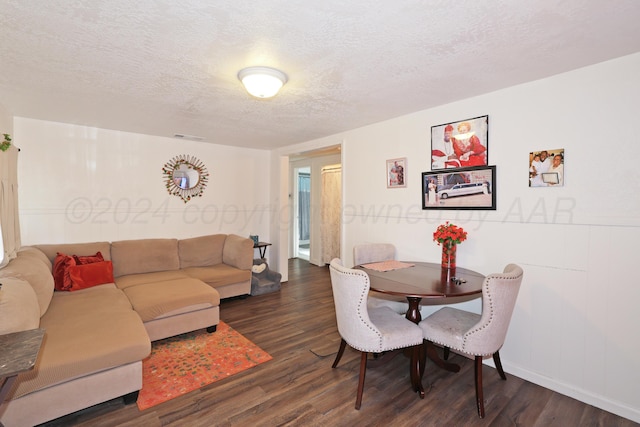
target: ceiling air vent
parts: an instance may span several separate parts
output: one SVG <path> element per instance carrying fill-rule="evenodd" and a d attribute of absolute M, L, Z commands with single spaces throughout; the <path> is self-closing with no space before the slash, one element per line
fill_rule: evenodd
<path fill-rule="evenodd" d="M 203 137 L 191 135 L 181 134 L 174 134 L 174 138 L 181 139 L 186 139 L 196 141 L 203 141 L 204 139 Z"/>

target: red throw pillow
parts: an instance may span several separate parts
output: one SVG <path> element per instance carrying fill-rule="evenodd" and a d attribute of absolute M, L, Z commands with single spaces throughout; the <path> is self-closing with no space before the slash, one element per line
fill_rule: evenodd
<path fill-rule="evenodd" d="M 72 285 L 68 290 L 73 291 L 84 289 L 103 284 L 114 282 L 112 261 L 102 261 L 81 265 L 74 265 L 69 267 L 69 274 Z"/>
<path fill-rule="evenodd" d="M 82 265 L 104 261 L 104 259 L 100 251 L 98 251 L 95 255 L 91 256 L 81 256 L 73 255 L 73 257 L 76 263 L 76 265 Z"/>
<path fill-rule="evenodd" d="M 54 261 L 53 270 L 54 286 L 56 290 L 61 291 L 69 290 L 72 285 L 68 270 L 70 266 L 75 266 L 77 261 L 72 257 L 58 252 Z"/>

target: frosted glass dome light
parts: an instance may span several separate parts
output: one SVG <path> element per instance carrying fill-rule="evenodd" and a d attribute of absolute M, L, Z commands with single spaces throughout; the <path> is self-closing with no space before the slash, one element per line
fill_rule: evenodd
<path fill-rule="evenodd" d="M 269 98 L 275 96 L 288 79 L 284 73 L 276 69 L 265 67 L 250 67 L 242 69 L 238 73 L 238 77 L 245 87 L 249 94 L 258 98 Z"/>

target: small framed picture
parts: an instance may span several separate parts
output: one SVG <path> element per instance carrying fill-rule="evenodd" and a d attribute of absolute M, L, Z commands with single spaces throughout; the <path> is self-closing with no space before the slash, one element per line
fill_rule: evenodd
<path fill-rule="evenodd" d="M 564 186 L 564 164 L 565 160 L 564 149 L 547 149 L 534 151 L 529 153 L 529 187 L 557 187 Z"/>
<path fill-rule="evenodd" d="M 402 188 L 406 187 L 406 179 L 405 179 L 407 171 L 407 158 L 397 158 L 395 159 L 391 159 L 386 161 L 387 184 L 387 188 Z"/>
<path fill-rule="evenodd" d="M 480 166 L 486 166 L 488 162 L 488 115 L 439 125 L 431 126 L 431 170 L 437 170 L 449 168 L 458 168 Z"/>
<path fill-rule="evenodd" d="M 464 209 L 485 210 L 496 210 L 496 194 L 495 190 L 496 176 L 496 166 L 480 166 L 451 170 L 427 172 L 422 172 L 422 209 L 445 209 L 460 210 Z"/>

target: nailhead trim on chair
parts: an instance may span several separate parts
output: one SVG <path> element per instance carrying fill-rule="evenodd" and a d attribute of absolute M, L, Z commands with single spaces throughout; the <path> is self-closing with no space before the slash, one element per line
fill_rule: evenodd
<path fill-rule="evenodd" d="M 489 278 L 485 279 L 483 286 L 487 294 L 487 299 L 489 304 L 490 316 L 487 322 L 475 328 L 468 331 L 463 335 L 463 346 L 455 348 L 453 347 L 449 347 L 451 350 L 463 352 L 463 353 L 474 356 L 491 356 L 496 352 L 477 354 L 479 353 L 471 353 L 465 350 L 467 339 L 473 334 L 479 332 L 489 326 L 492 322 L 494 318 L 494 308 L 492 296 L 489 287 L 490 280 L 494 279 L 507 280 L 518 279 L 510 275 L 492 274 Z M 433 341 L 433 342 L 442 346 L 448 346 L 445 343 Z"/>
<path fill-rule="evenodd" d="M 343 271 L 339 273 L 354 276 L 359 276 L 364 275 L 366 286 L 360 296 L 358 307 L 358 316 L 367 327 L 378 336 L 378 349 L 382 349 L 382 335 L 377 328 L 368 321 L 363 318 L 362 313 L 362 307 L 367 308 L 366 302 L 370 285 L 369 277 L 365 273 L 359 274 L 361 273 L 347 272 Z M 360 351 L 369 352 L 374 352 L 377 350 L 371 350 L 355 347 L 349 343 L 348 343 L 351 347 Z"/>
<path fill-rule="evenodd" d="M 475 333 L 479 332 L 488 327 L 492 322 L 494 318 L 494 306 L 491 292 L 490 291 L 489 284 L 491 279 L 486 279 L 483 284 L 483 288 L 486 290 L 486 298 L 489 304 L 489 318 L 487 322 L 475 328 L 468 331 L 463 337 L 463 349 L 466 348 L 466 344 L 469 337 Z M 492 355 L 494 352 L 484 354 L 468 353 L 466 354 L 471 354 L 475 356 L 485 356 Z M 494 280 L 498 277 L 493 276 Z"/>
<path fill-rule="evenodd" d="M 518 278 L 511 275 L 507 275 L 503 273 L 504 274 L 492 274 L 490 278 L 488 278 L 484 281 L 483 286 L 486 290 L 487 299 L 489 304 L 490 315 L 488 321 L 482 325 L 474 329 L 468 331 L 464 336 L 464 341 L 463 347 L 466 347 L 466 343 L 468 338 L 473 334 L 482 330 L 486 328 L 493 322 L 495 315 L 493 299 L 489 286 L 490 280 L 514 280 Z M 479 353 L 469 353 L 464 350 L 460 350 L 466 352 L 467 354 L 471 354 L 475 356 L 489 356 L 494 354 L 496 352 L 477 354 Z M 496 349 L 497 352 L 500 349 Z"/>
<path fill-rule="evenodd" d="M 366 286 L 360 296 L 360 300 L 358 306 L 358 316 L 368 328 L 378 336 L 378 349 L 365 349 L 359 346 L 355 346 L 348 342 L 347 343 L 351 347 L 362 352 L 371 352 L 373 353 L 382 351 L 383 346 L 382 339 L 382 335 L 378 329 L 371 322 L 364 319 L 362 315 L 362 309 L 367 310 L 367 301 L 370 284 L 369 276 L 365 272 L 355 271 L 357 272 L 338 270 L 340 274 L 355 276 L 364 276 L 366 280 Z M 385 347 L 385 351 L 388 351 L 406 347 L 400 346 L 393 347 Z"/>
<path fill-rule="evenodd" d="M 486 356 L 494 353 L 482 354 L 478 354 L 467 352 L 465 349 L 468 336 L 485 328 L 490 324 L 493 317 L 493 307 L 491 303 L 492 302 L 490 296 L 488 296 L 489 301 L 490 305 L 491 314 L 488 322 L 477 328 L 468 331 L 464 334 L 463 339 L 463 343 L 462 347 L 450 347 L 449 346 L 450 350 L 458 351 L 474 356 Z M 486 290 L 489 294 L 489 289 L 488 284 L 490 279 L 485 279 L 483 286 Z M 442 346 L 448 346 L 450 345 L 439 341 L 431 341 Z"/>
<path fill-rule="evenodd" d="M 500 362 L 499 353 L 500 348 L 496 348 L 494 351 L 485 353 L 471 352 L 466 350 L 469 340 L 477 334 L 488 328 L 492 323 L 496 323 L 495 317 L 495 301 L 490 284 L 494 281 L 507 281 L 506 284 L 498 282 L 498 286 L 509 286 L 511 281 L 521 282 L 522 275 L 515 276 L 512 274 L 492 274 L 485 279 L 482 286 L 483 296 L 483 304 L 482 311 L 479 322 L 472 326 L 462 337 L 462 348 L 449 347 L 450 350 L 458 351 L 468 356 L 474 356 L 475 387 L 476 389 L 476 404 L 479 417 L 483 419 L 485 415 L 482 370 L 482 360 L 484 356 L 492 355 L 500 376 L 503 380 L 507 379 Z M 479 342 L 481 352 L 483 347 L 490 347 L 497 345 L 503 345 L 496 341 L 488 337 L 486 335 L 479 335 L 475 341 Z M 446 315 L 442 315 L 443 319 L 438 318 L 438 322 L 445 323 L 448 319 Z M 451 345 L 440 342 L 436 343 L 446 347 Z M 511 264 L 506 267 L 511 271 Z M 518 288 L 514 289 L 517 293 Z M 502 325 L 497 324 L 498 327 Z"/>

